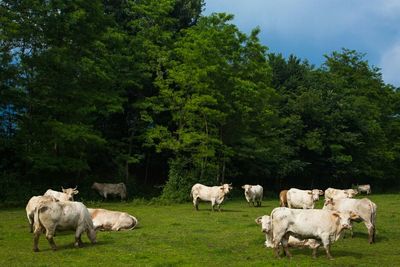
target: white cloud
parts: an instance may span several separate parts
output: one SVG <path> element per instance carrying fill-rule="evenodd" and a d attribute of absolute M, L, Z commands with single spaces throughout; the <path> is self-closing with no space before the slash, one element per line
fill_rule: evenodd
<path fill-rule="evenodd" d="M 382 72 L 383 78 L 385 82 L 390 83 L 396 86 L 400 86 L 400 41 L 394 44 L 394 45 L 384 52 L 382 56 L 379 64 L 382 70 Z"/>

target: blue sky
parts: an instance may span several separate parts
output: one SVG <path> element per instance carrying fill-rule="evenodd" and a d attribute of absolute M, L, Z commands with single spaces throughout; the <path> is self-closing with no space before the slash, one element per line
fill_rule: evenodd
<path fill-rule="evenodd" d="M 372 65 L 380 68 L 385 82 L 400 87 L 400 0 L 268 0 L 205 0 L 206 5 L 204 14 L 208 15 L 214 12 L 225 12 L 235 15 L 233 23 L 237 25 L 241 31 L 248 33 L 254 28 L 259 26 L 261 30 L 260 38 L 262 43 L 268 47 L 270 52 L 282 53 L 285 57 L 292 54 L 309 61 L 318 67 L 324 60 L 323 54 L 329 54 L 333 51 L 339 51 L 343 48 L 353 49 L 366 54 L 365 58 Z"/>

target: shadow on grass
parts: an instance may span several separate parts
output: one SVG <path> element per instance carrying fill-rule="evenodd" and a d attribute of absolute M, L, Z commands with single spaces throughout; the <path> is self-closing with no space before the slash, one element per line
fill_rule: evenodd
<path fill-rule="evenodd" d="M 353 237 L 350 236 L 350 233 L 346 233 L 345 237 L 344 238 L 342 237 L 344 240 L 348 239 L 350 240 L 355 238 L 359 239 L 363 239 L 367 240 L 364 242 L 368 242 L 369 234 L 365 232 L 353 232 Z M 380 242 L 390 240 L 385 236 L 376 234 L 375 237 L 375 243 L 379 243 Z"/>
<path fill-rule="evenodd" d="M 334 259 L 336 258 L 347 257 L 360 258 L 364 255 L 363 254 L 348 250 L 342 250 L 335 248 L 331 248 L 331 254 Z M 290 249 L 290 251 L 295 259 L 296 255 L 300 255 L 309 256 L 312 260 L 312 251 L 313 250 L 304 248 L 305 249 L 292 249 L 294 248 Z M 325 249 L 321 246 L 318 250 L 317 255 L 317 259 L 322 258 L 327 258 L 326 255 Z M 283 257 L 284 257 L 282 253 L 281 255 Z"/>
<path fill-rule="evenodd" d="M 55 253 L 58 251 L 65 250 L 75 250 L 84 249 L 97 246 L 109 245 L 110 244 L 114 242 L 105 241 L 104 240 L 100 241 L 97 241 L 96 245 L 89 242 L 84 242 L 82 247 L 79 248 L 75 247 L 73 242 L 69 243 L 58 244 L 57 241 L 55 241 L 57 246 L 57 251 L 54 251 Z M 50 246 L 48 243 L 46 248 L 46 246 L 39 247 L 39 252 L 44 252 L 53 251 Z"/>
<path fill-rule="evenodd" d="M 216 210 L 212 211 L 211 209 L 200 209 L 199 207 L 199 210 L 193 210 L 196 212 L 204 212 L 217 213 L 215 214 L 222 213 L 242 213 L 245 211 L 240 210 L 226 209 L 222 209 L 221 207 L 221 211 Z"/>

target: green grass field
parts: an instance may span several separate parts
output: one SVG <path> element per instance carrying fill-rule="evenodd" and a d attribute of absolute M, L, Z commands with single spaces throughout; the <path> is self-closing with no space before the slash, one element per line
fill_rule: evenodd
<path fill-rule="evenodd" d="M 290 249 L 294 257 L 290 260 L 286 258 L 278 259 L 274 258 L 272 250 L 264 247 L 265 237 L 260 228 L 254 221 L 256 217 L 270 213 L 272 209 L 278 205 L 278 200 L 265 200 L 260 208 L 249 207 L 244 199 L 228 199 L 222 206 L 223 212 L 211 212 L 209 203 L 200 203 L 200 209 L 197 213 L 190 203 L 170 205 L 151 204 L 141 201 L 118 203 L 85 203 L 89 207 L 100 207 L 113 210 L 125 211 L 137 217 L 140 224 L 136 230 L 117 232 L 98 232 L 97 236 L 98 244 L 92 245 L 83 235 L 84 248 L 73 248 L 73 232 L 60 232 L 55 239 L 59 251 L 52 251 L 44 235 L 41 236 L 39 246 L 40 252 L 36 253 L 32 252 L 33 237 L 29 230 L 24 208 L 14 209 L 4 209 L 0 211 L 0 266 L 312 266 L 400 266 L 400 195 L 392 194 L 389 195 L 372 195 L 368 197 L 377 204 L 377 228 L 376 243 L 371 245 L 367 241 L 367 231 L 363 223 L 354 225 L 354 238 L 341 239 L 333 245 L 331 250 L 334 260 L 327 260 L 324 249 L 319 248 L 318 259 L 312 259 L 310 249 Z M 318 207 L 322 207 L 323 201 L 319 200 Z"/>

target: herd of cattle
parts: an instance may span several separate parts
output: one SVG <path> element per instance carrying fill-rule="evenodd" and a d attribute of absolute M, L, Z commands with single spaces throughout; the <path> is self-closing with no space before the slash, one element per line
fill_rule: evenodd
<path fill-rule="evenodd" d="M 255 221 L 260 225 L 266 237 L 265 246 L 274 249 L 275 256 L 279 257 L 281 246 L 286 256 L 291 257 L 288 247 L 307 247 L 313 250 L 313 257 L 316 257 L 317 250 L 322 245 L 325 249 L 328 258 L 332 258 L 330 251 L 330 245 L 340 237 L 345 230 L 352 230 L 352 222 L 364 222 L 369 234 L 369 243 L 375 242 L 375 236 L 376 204 L 367 198 L 359 199 L 352 198 L 360 192 L 371 193 L 370 185 L 362 185 L 354 189 L 339 189 L 329 188 L 324 191 L 316 189 L 310 190 L 302 190 L 294 188 L 281 191 L 279 196 L 280 206 L 272 210 L 271 214 L 258 217 Z M 34 235 L 33 251 L 39 251 L 38 242 L 41 233 L 45 233 L 48 241 L 53 250 L 57 249 L 53 238 L 56 230 L 75 230 L 75 246 L 82 247 L 81 235 L 85 232 L 92 243 L 96 243 L 96 230 L 109 230 L 114 231 L 134 229 L 138 225 L 138 221 L 135 217 L 124 212 L 87 208 L 83 203 L 74 201 L 74 196 L 80 192 L 75 188 L 62 188 L 62 192 L 47 190 L 43 196 L 33 196 L 29 201 L 26 207 L 27 216 L 30 226 L 30 230 Z M 200 184 L 196 184 L 192 187 L 191 194 L 196 211 L 200 201 L 210 201 L 213 212 L 216 205 L 220 212 L 220 205 L 232 188 L 232 184 L 225 184 L 211 187 Z M 118 195 L 122 200 L 126 198 L 126 187 L 123 183 L 111 184 L 94 183 L 91 187 L 106 199 L 110 195 Z M 246 200 L 249 205 L 261 206 L 263 195 L 263 187 L 259 185 L 247 185 L 242 186 Z M 321 195 L 325 195 L 325 201 L 322 209 L 314 209 L 316 203 Z"/>
<path fill-rule="evenodd" d="M 85 232 L 92 243 L 96 243 L 96 230 L 109 230 L 114 231 L 125 230 L 131 230 L 137 226 L 138 221 L 135 217 L 124 212 L 105 210 L 107 209 L 95 209 L 87 208 L 83 203 L 74 201 L 74 196 L 80 192 L 75 188 L 70 188 L 66 189 L 62 188 L 62 192 L 55 191 L 50 189 L 46 191 L 43 196 L 35 196 L 31 197 L 26 207 L 26 213 L 30 226 L 30 230 L 34 235 L 34 242 L 33 249 L 35 252 L 39 251 L 38 243 L 41 233 L 45 233 L 48 241 L 52 249 L 56 250 L 57 248 L 53 238 L 56 230 L 75 230 L 75 246 L 82 247 L 81 235 Z M 117 195 L 124 199 L 126 198 L 126 188 L 123 183 L 117 184 L 108 184 L 94 183 L 91 189 L 95 189 L 99 194 L 105 198 L 109 195 Z"/>
<path fill-rule="evenodd" d="M 284 252 L 288 257 L 292 257 L 287 247 L 307 247 L 313 250 L 313 257 L 316 257 L 317 250 L 322 245 L 325 249 L 328 258 L 332 258 L 330 251 L 330 246 L 333 242 L 338 240 L 345 230 L 350 230 L 353 237 L 352 226 L 352 222 L 364 222 L 369 234 L 368 240 L 370 244 L 375 243 L 375 237 L 376 204 L 367 198 L 359 199 L 352 198 L 360 192 L 371 193 L 370 185 L 361 185 L 354 189 L 347 189 L 343 190 L 339 189 L 329 188 L 324 191 L 316 189 L 310 190 L 302 190 L 294 188 L 281 191 L 279 198 L 280 200 L 280 207 L 273 209 L 270 215 L 266 215 L 256 218 L 256 223 L 261 225 L 263 231 L 266 235 L 265 247 L 273 248 L 276 256 L 279 257 L 281 247 L 283 247 Z M 199 184 L 195 184 L 192 188 L 191 192 L 194 207 L 198 210 L 199 200 L 211 202 L 212 211 L 216 205 L 220 211 L 220 205 L 223 201 L 226 195 L 232 188 L 231 184 L 226 184 L 210 187 Z M 242 185 L 247 203 L 251 203 L 255 206 L 261 206 L 263 194 L 263 188 L 259 185 Z M 321 195 L 325 195 L 325 201 L 322 209 L 314 209 L 316 203 Z"/>

